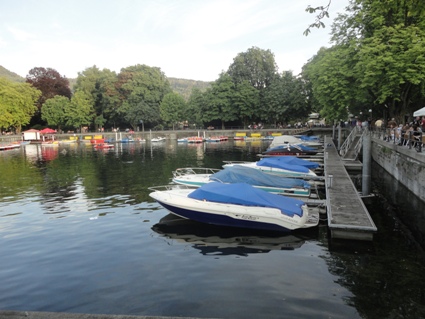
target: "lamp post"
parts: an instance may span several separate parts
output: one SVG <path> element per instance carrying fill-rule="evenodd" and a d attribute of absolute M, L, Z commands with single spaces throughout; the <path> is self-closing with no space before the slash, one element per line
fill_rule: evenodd
<path fill-rule="evenodd" d="M 141 125 L 142 123 L 142 133 L 144 133 L 144 124 L 143 120 L 138 121 L 140 122 Z"/>

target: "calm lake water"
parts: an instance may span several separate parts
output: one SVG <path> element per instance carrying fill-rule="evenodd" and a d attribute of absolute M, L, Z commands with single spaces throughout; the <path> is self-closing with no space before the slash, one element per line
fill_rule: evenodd
<path fill-rule="evenodd" d="M 52 149 L 30 144 L 18 150 L 0 152 L 0 310 L 44 311 L 103 314 L 229 318 L 425 318 L 425 270 L 422 244 L 425 221 L 423 204 L 407 196 L 407 192 L 378 167 L 374 167 L 374 191 L 391 197 L 377 196 L 368 207 L 378 230 L 372 243 L 330 241 L 325 224 L 311 230 L 286 234 L 230 229 L 177 220 L 149 197 L 148 187 L 169 183 L 173 170 L 180 167 L 201 167 L 220 168 L 223 160 L 257 160 L 256 154 L 266 149 L 268 144 L 260 142 L 227 142 L 196 145 L 177 144 L 174 140 L 156 144 L 124 144 L 111 151 L 93 151 L 90 146 L 67 145 Z M 414 229 L 406 227 L 410 223 Z"/>

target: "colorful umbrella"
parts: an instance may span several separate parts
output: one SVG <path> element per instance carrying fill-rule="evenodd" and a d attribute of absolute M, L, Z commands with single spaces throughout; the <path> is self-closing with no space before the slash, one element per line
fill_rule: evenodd
<path fill-rule="evenodd" d="M 57 133 L 56 131 L 50 128 L 46 128 L 42 130 L 38 133 L 43 134 L 53 134 Z"/>

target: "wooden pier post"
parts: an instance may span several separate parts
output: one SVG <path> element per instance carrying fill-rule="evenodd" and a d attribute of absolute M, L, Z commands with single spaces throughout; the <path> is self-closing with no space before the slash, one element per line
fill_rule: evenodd
<path fill-rule="evenodd" d="M 362 196 L 366 196 L 370 195 L 371 189 L 371 162 L 372 158 L 371 153 L 372 155 L 371 148 L 371 136 L 369 131 L 363 135 L 363 158 L 362 181 Z"/>
<path fill-rule="evenodd" d="M 340 151 L 342 143 L 342 129 L 341 124 L 339 124 L 338 129 L 338 148 L 337 146 L 338 153 Z"/>

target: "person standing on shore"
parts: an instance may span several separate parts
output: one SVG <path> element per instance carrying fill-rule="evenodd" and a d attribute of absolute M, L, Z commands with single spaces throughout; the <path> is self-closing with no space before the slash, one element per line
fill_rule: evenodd
<path fill-rule="evenodd" d="M 392 118 L 388 123 L 387 127 L 392 128 L 398 127 L 397 126 L 397 122 L 396 124 L 395 118 Z"/>

